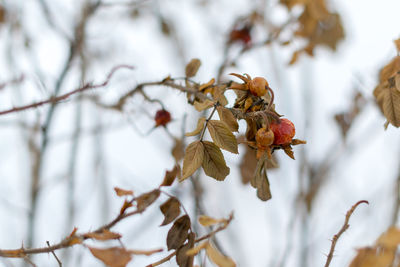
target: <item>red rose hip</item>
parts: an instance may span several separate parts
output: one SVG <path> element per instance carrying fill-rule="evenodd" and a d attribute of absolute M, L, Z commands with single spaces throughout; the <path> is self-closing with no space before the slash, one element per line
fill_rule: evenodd
<path fill-rule="evenodd" d="M 156 127 L 159 126 L 164 126 L 170 122 L 171 120 L 171 115 L 167 110 L 161 109 L 163 110 L 159 110 L 156 112 L 155 119 Z"/>
<path fill-rule="evenodd" d="M 279 123 L 275 121 L 270 124 L 270 128 L 274 134 L 275 139 L 274 140 L 273 144 L 277 145 L 281 145 L 291 143 L 292 140 L 295 135 L 295 127 L 293 123 L 290 120 L 286 119 L 280 119 Z"/>

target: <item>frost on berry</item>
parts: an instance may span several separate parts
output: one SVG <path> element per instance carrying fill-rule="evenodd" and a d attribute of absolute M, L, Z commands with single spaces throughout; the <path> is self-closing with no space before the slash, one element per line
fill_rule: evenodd
<path fill-rule="evenodd" d="M 266 87 L 268 86 L 268 82 L 264 78 L 260 77 L 255 77 L 255 78 L 249 81 L 249 89 L 252 94 L 259 97 L 264 95 L 268 92 L 267 91 Z"/>
<path fill-rule="evenodd" d="M 166 110 L 162 109 L 157 111 L 155 117 L 155 121 L 156 127 L 159 126 L 164 126 L 170 122 L 171 120 L 171 116 L 169 112 Z"/>
<path fill-rule="evenodd" d="M 270 128 L 274 134 L 275 138 L 273 144 L 278 145 L 290 144 L 295 134 L 295 127 L 293 123 L 290 120 L 286 119 L 280 119 L 280 121 L 278 122 L 273 122 L 270 124 Z"/>

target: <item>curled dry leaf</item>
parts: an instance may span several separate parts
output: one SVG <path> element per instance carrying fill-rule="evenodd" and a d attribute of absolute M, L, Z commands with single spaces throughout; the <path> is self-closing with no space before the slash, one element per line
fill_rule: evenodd
<path fill-rule="evenodd" d="M 124 267 L 131 261 L 132 257 L 130 252 L 123 248 L 119 247 L 114 247 L 103 249 L 96 248 L 92 247 L 88 247 L 91 252 L 93 256 L 102 261 L 106 266 L 113 267 Z"/>
<path fill-rule="evenodd" d="M 152 255 L 156 253 L 162 252 L 163 250 L 161 247 L 160 249 L 146 250 L 131 250 L 133 249 L 128 250 L 130 254 L 139 255 L 151 256 Z"/>
<path fill-rule="evenodd" d="M 155 201 L 160 195 L 160 190 L 156 189 L 146 193 L 145 193 L 141 195 L 136 199 L 137 203 L 137 209 L 142 212 L 143 211 Z"/>
<path fill-rule="evenodd" d="M 133 191 L 131 190 L 126 190 L 116 187 L 114 187 L 114 191 L 116 192 L 117 196 L 121 197 L 122 196 L 133 195 Z"/>
<path fill-rule="evenodd" d="M 161 225 L 162 226 L 166 225 L 170 223 L 177 218 L 180 214 L 180 202 L 174 197 L 170 197 L 167 201 L 160 206 L 160 209 L 164 216 L 164 220 Z"/>
<path fill-rule="evenodd" d="M 210 120 L 207 125 L 207 127 L 210 133 L 211 137 L 216 145 L 221 148 L 233 153 L 238 154 L 238 144 L 236 138 L 229 129 L 227 125 L 224 122 L 216 120 Z"/>
<path fill-rule="evenodd" d="M 225 123 L 232 132 L 237 132 L 239 128 L 239 126 L 237 120 L 230 110 L 224 107 L 220 106 L 218 106 L 217 109 L 217 111 L 222 122 L 223 121 Z"/>
<path fill-rule="evenodd" d="M 180 176 L 180 169 L 179 165 L 175 165 L 173 169 L 170 171 L 167 170 L 165 174 L 165 176 L 161 185 L 159 186 L 168 186 L 172 185 L 172 184 L 177 176 Z"/>
<path fill-rule="evenodd" d="M 205 124 L 206 118 L 204 117 L 200 117 L 198 120 L 196 129 L 193 131 L 185 134 L 185 136 L 194 136 L 200 134 L 204 127 L 204 122 Z"/>
<path fill-rule="evenodd" d="M 183 245 L 189 234 L 188 231 L 190 228 L 191 224 L 189 216 L 185 215 L 176 220 L 168 232 L 167 239 L 167 244 L 168 250 L 175 249 L 177 249 Z"/>
<path fill-rule="evenodd" d="M 180 139 L 175 139 L 175 143 L 172 149 L 171 153 L 173 156 L 176 162 L 178 162 L 182 159 L 183 159 L 185 153 L 184 150 L 184 145 L 182 140 Z"/>
<path fill-rule="evenodd" d="M 189 144 L 186 150 L 183 163 L 182 177 L 180 180 L 181 182 L 190 176 L 202 165 L 204 157 L 204 151 L 205 151 L 203 143 L 199 141 L 196 141 L 190 144 Z"/>
<path fill-rule="evenodd" d="M 264 155 L 263 157 L 258 160 L 254 175 L 250 182 L 253 187 L 257 189 L 257 197 L 263 201 L 266 201 L 272 198 L 272 195 L 270 189 L 269 181 L 267 175 L 267 173 L 265 167 L 265 160 L 266 156 Z"/>
<path fill-rule="evenodd" d="M 112 232 L 106 229 L 104 229 L 100 232 L 91 232 L 84 235 L 84 238 L 90 238 L 102 241 L 110 240 L 119 239 L 122 237 L 119 233 Z"/>
<path fill-rule="evenodd" d="M 197 74 L 198 70 L 199 69 L 201 65 L 201 61 L 199 59 L 195 58 L 194 57 L 186 66 L 185 71 L 186 77 L 190 78 L 191 77 L 195 76 Z"/>
<path fill-rule="evenodd" d="M 194 104 L 195 109 L 200 112 L 201 111 L 205 110 L 214 106 L 215 104 L 215 102 L 211 100 L 207 99 L 201 102 L 195 101 Z"/>
<path fill-rule="evenodd" d="M 228 168 L 225 161 L 225 160 L 221 151 L 214 143 L 207 141 L 203 141 L 204 149 L 204 159 L 202 163 L 202 166 L 206 175 L 207 175 L 219 181 L 223 181 L 225 178 L 230 172 L 229 166 Z"/>
<path fill-rule="evenodd" d="M 131 202 L 126 200 L 125 200 L 123 204 L 123 205 L 120 210 L 120 214 L 123 214 L 126 210 L 127 209 L 133 206 Z"/>
<path fill-rule="evenodd" d="M 207 255 L 211 261 L 220 267 L 235 267 L 236 265 L 234 261 L 231 258 L 224 255 L 214 247 L 210 244 L 209 243 L 206 247 L 206 251 Z"/>
<path fill-rule="evenodd" d="M 177 250 L 176 257 L 176 261 L 179 267 L 193 267 L 194 257 L 193 255 L 188 255 L 188 251 L 193 248 L 195 241 L 195 235 L 194 233 L 190 233 L 188 237 L 188 242 L 183 246 L 178 249 Z"/>

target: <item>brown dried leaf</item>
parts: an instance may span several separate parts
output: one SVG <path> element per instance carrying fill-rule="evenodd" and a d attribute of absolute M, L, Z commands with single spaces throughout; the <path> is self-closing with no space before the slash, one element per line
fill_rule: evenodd
<path fill-rule="evenodd" d="M 164 219 L 161 225 L 162 226 L 166 225 L 170 223 L 177 218 L 180 214 L 180 202 L 174 197 L 170 197 L 167 201 L 160 206 L 160 209 L 164 216 Z"/>
<path fill-rule="evenodd" d="M 228 103 L 228 101 L 224 94 L 225 90 L 226 90 L 226 86 L 224 85 L 220 85 L 222 86 L 217 86 L 213 87 L 212 93 L 213 99 L 219 102 L 222 106 L 226 106 Z"/>
<path fill-rule="evenodd" d="M 204 127 L 204 122 L 205 124 L 206 118 L 204 117 L 200 117 L 198 120 L 196 129 L 193 131 L 185 134 L 185 136 L 194 136 L 200 134 Z"/>
<path fill-rule="evenodd" d="M 219 181 L 223 181 L 230 171 L 229 167 L 227 167 L 223 155 L 221 151 L 214 143 L 207 141 L 203 141 L 204 149 L 204 159 L 202 163 L 202 166 L 206 174 L 207 175 Z"/>
<path fill-rule="evenodd" d="M 170 171 L 167 170 L 165 174 L 165 176 L 161 185 L 159 186 L 168 186 L 172 185 L 172 184 L 177 176 L 180 176 L 180 169 L 179 165 L 175 165 L 173 169 Z"/>
<path fill-rule="evenodd" d="M 205 89 L 209 88 L 215 83 L 215 79 L 213 77 L 210 81 L 204 84 L 200 85 L 199 90 L 199 91 L 203 91 Z"/>
<path fill-rule="evenodd" d="M 391 266 L 395 257 L 395 250 L 386 248 L 367 247 L 358 250 L 358 253 L 349 266 L 350 267 L 386 267 Z"/>
<path fill-rule="evenodd" d="M 272 195 L 270 190 L 270 186 L 266 171 L 264 168 L 261 172 L 256 174 L 256 179 L 255 177 L 256 182 L 257 192 L 257 197 L 263 201 L 266 201 L 272 198 Z"/>
<path fill-rule="evenodd" d="M 173 148 L 172 149 L 171 153 L 173 156 L 176 162 L 178 162 L 182 159 L 184 158 L 184 145 L 182 140 L 180 139 L 175 139 L 175 143 Z"/>
<path fill-rule="evenodd" d="M 202 165 L 204 157 L 204 151 L 205 151 L 203 143 L 199 141 L 192 142 L 194 143 L 189 144 L 186 150 L 184 159 L 183 164 L 182 177 L 179 182 L 181 182 L 190 176 Z"/>
<path fill-rule="evenodd" d="M 395 87 L 400 93 L 400 70 L 395 76 L 394 79 Z"/>
<path fill-rule="evenodd" d="M 400 243 L 400 229 L 399 229 L 395 227 L 390 227 L 389 229 L 380 236 L 376 242 L 376 245 L 386 247 L 392 248 L 396 248 Z"/>
<path fill-rule="evenodd" d="M 177 263 L 179 267 L 192 267 L 193 265 L 194 260 L 194 256 L 188 254 L 187 252 L 193 248 L 195 240 L 195 235 L 194 233 L 190 233 L 188 238 L 188 242 L 183 246 L 181 248 L 177 249 L 176 260 Z"/>
<path fill-rule="evenodd" d="M 220 106 L 218 106 L 217 109 L 220 119 L 225 123 L 232 132 L 238 132 L 239 126 L 237 120 L 230 110 L 224 107 Z"/>
<path fill-rule="evenodd" d="M 396 127 L 400 127 L 400 91 L 399 91 L 394 87 L 390 86 L 380 92 L 377 98 L 377 102 L 386 118 L 392 125 Z"/>
<path fill-rule="evenodd" d="M 241 180 L 243 184 L 246 184 L 250 182 L 250 181 L 254 176 L 254 172 L 256 168 L 258 160 L 257 160 L 255 151 L 247 146 L 246 145 L 246 150 L 243 157 L 242 158 L 240 165 Z"/>
<path fill-rule="evenodd" d="M 204 215 L 200 215 L 198 220 L 201 225 L 206 227 L 214 225 L 222 222 L 226 222 L 226 220 L 224 219 L 217 219 Z"/>
<path fill-rule="evenodd" d="M 115 193 L 116 191 L 117 196 L 121 197 L 122 196 L 133 195 L 133 191 L 131 190 L 126 190 L 116 187 L 114 187 Z"/>
<path fill-rule="evenodd" d="M 183 245 L 185 241 L 188 237 L 188 231 L 190 228 L 191 223 L 189 218 L 188 215 L 184 215 L 176 220 L 171 228 L 168 232 L 167 239 L 167 244 L 168 250 L 175 249 L 177 249 Z"/>
<path fill-rule="evenodd" d="M 126 200 L 125 200 L 123 205 L 120 210 L 120 214 L 123 214 L 126 210 L 127 209 L 133 206 L 131 202 Z"/>
<path fill-rule="evenodd" d="M 114 247 L 103 249 L 96 248 L 92 247 L 88 247 L 90 250 L 93 256 L 97 258 L 103 262 L 106 266 L 113 267 L 124 267 L 131 261 L 132 257 L 130 253 L 126 249 L 119 247 Z"/>
<path fill-rule="evenodd" d="M 138 209 L 141 213 L 143 211 L 155 201 L 157 200 L 157 199 L 160 195 L 160 190 L 156 189 L 146 193 L 145 193 L 141 195 L 136 199 L 137 203 L 137 211 Z"/>
<path fill-rule="evenodd" d="M 110 240 L 119 239 L 123 236 L 118 233 L 112 232 L 106 229 L 103 229 L 103 231 L 98 233 L 96 232 L 91 232 L 84 235 L 84 238 L 90 238 L 102 241 Z"/>
<path fill-rule="evenodd" d="M 207 127 L 212 138 L 215 144 L 219 147 L 233 153 L 238 154 L 238 144 L 236 138 L 229 129 L 227 125 L 224 122 L 216 120 L 210 120 L 207 125 Z"/>
<path fill-rule="evenodd" d="M 195 58 L 194 57 L 186 66 L 185 71 L 186 77 L 190 78 L 191 77 L 195 76 L 198 70 L 201 65 L 201 61 L 199 59 Z"/>
<path fill-rule="evenodd" d="M 396 75 L 397 72 L 400 71 L 400 56 L 397 56 L 380 71 L 379 78 L 381 83 L 388 81 L 389 79 L 395 75 Z M 375 96 L 376 98 L 376 95 Z"/>
<path fill-rule="evenodd" d="M 284 147 L 283 148 L 284 152 L 291 158 L 294 160 L 295 160 L 294 153 L 291 146 L 289 145 Z"/>
<path fill-rule="evenodd" d="M 201 111 L 205 110 L 214 106 L 215 104 L 215 102 L 208 99 L 207 99 L 202 102 L 195 101 L 194 104 L 195 109 L 200 112 Z"/>
<path fill-rule="evenodd" d="M 206 247 L 206 251 L 207 255 L 211 261 L 220 267 L 235 267 L 236 265 L 234 261 L 231 258 L 224 255 L 210 244 Z"/>

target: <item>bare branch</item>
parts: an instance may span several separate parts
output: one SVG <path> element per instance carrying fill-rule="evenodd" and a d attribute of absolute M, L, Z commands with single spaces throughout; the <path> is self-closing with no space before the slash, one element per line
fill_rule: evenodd
<path fill-rule="evenodd" d="M 355 210 L 360 204 L 364 203 L 368 205 L 369 205 L 369 202 L 365 200 L 361 200 L 356 203 L 347 211 L 344 223 L 342 227 L 339 231 L 338 233 L 333 236 L 332 241 L 331 247 L 329 253 L 327 257 L 327 261 L 326 262 L 325 267 L 328 267 L 329 266 L 332 259 L 336 244 L 339 239 L 344 232 L 350 227 L 349 222 L 351 216 Z"/>

